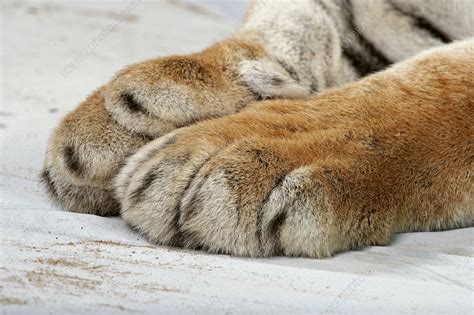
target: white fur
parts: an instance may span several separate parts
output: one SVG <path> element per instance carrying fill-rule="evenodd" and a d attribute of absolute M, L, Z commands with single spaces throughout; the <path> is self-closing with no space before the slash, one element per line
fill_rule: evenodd
<path fill-rule="evenodd" d="M 396 0 L 390 0 L 396 5 L 405 10 L 426 18 L 437 27 L 452 38 L 458 40 L 469 38 L 474 36 L 474 6 L 472 0 Z"/>
<path fill-rule="evenodd" d="M 240 67 L 241 75 L 251 89 L 263 98 L 279 97 L 294 98 L 303 98 L 308 96 L 312 93 L 310 89 L 301 85 L 297 82 L 283 69 L 276 64 L 278 63 L 262 60 L 253 61 L 249 60 L 245 60 L 241 62 Z M 280 82 L 279 84 L 275 84 L 275 82 Z"/>
<path fill-rule="evenodd" d="M 283 61 L 297 72 L 302 86 L 306 90 L 311 90 L 312 86 L 316 86 L 316 90 L 322 90 L 328 87 L 345 83 L 348 79 L 353 77 L 352 70 L 348 69 L 341 64 L 340 40 L 337 28 L 333 20 L 323 9 L 319 1 L 307 0 L 299 0 L 282 2 L 278 1 L 262 1 L 255 2 L 252 11 L 241 28 L 239 32 L 255 32 L 259 34 L 259 41 L 271 56 L 278 60 Z"/>
<path fill-rule="evenodd" d="M 266 77 L 279 76 L 280 72 L 263 60 L 258 67 L 255 62 L 251 65 L 243 63 L 241 70 L 244 78 L 251 87 L 264 96 L 290 97 L 306 95 L 305 91 L 317 92 L 330 87 L 338 86 L 358 78 L 357 74 L 343 55 L 343 46 L 359 46 L 355 34 L 359 33 L 391 63 L 406 59 L 423 51 L 444 44 L 439 38 L 433 36 L 425 29 L 418 27 L 414 18 L 404 13 L 399 9 L 404 9 L 430 22 L 453 40 L 464 39 L 474 36 L 474 2 L 466 0 L 432 0 L 428 1 L 418 0 L 411 1 L 401 0 L 349 0 L 352 8 L 354 26 L 347 19 L 351 17 L 344 13 L 343 8 L 347 7 L 345 0 L 303 0 L 281 1 L 255 0 L 250 7 L 247 18 L 238 33 L 255 32 L 260 42 L 272 58 L 282 61 L 293 68 L 298 75 L 299 81 L 284 80 L 287 84 L 281 87 L 270 84 Z M 302 85 L 299 89 L 296 84 Z"/>

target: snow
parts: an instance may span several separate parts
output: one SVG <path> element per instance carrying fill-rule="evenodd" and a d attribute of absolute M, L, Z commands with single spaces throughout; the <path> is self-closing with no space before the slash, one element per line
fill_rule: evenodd
<path fill-rule="evenodd" d="M 2 1 L 1 41 L 0 176 L 0 308 L 2 314 L 93 313 L 107 314 L 126 313 L 313 313 L 317 312 L 336 313 L 423 313 L 472 314 L 474 297 L 474 228 L 432 233 L 410 233 L 396 236 L 392 245 L 387 247 L 371 247 L 322 260 L 297 258 L 247 259 L 153 246 L 132 231 L 118 218 L 108 218 L 64 212 L 51 205 L 39 184 L 38 177 L 48 136 L 61 117 L 126 64 L 158 56 L 196 51 L 230 34 L 243 11 L 242 1 L 179 1 L 110 0 L 106 1 Z"/>

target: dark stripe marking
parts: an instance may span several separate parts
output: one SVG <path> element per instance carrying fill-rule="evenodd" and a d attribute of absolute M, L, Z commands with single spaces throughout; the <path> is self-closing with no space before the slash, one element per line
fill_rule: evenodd
<path fill-rule="evenodd" d="M 122 95 L 121 93 L 121 98 L 122 102 L 129 111 L 133 113 L 140 113 L 149 114 L 147 110 L 139 103 L 137 101 L 133 95 L 129 93 L 123 93 Z"/>
<path fill-rule="evenodd" d="M 438 28 L 425 18 L 406 11 L 401 8 L 395 3 L 391 2 L 393 8 L 402 14 L 408 16 L 413 19 L 413 22 L 415 26 L 424 30 L 432 37 L 436 38 L 445 44 L 451 43 L 453 41 L 449 37 Z"/>
<path fill-rule="evenodd" d="M 190 158 L 190 154 L 188 153 L 187 153 L 173 157 L 166 157 L 159 161 L 155 167 L 144 176 L 140 185 L 134 191 L 130 193 L 129 197 L 136 202 L 140 202 L 143 198 L 145 196 L 146 192 L 153 182 L 159 178 L 164 176 L 165 172 L 169 170 L 178 169 L 188 162 Z"/>
<path fill-rule="evenodd" d="M 205 176 L 200 182 L 196 188 L 191 200 L 186 208 L 183 208 L 181 204 L 180 207 L 180 214 L 182 217 L 184 222 L 193 216 L 196 209 L 197 208 L 202 204 L 202 200 L 200 200 L 200 196 L 199 194 L 202 188 L 202 187 L 207 180 L 211 173 Z M 194 180 L 195 175 L 192 179 Z M 190 180 L 190 184 L 192 183 Z"/>
<path fill-rule="evenodd" d="M 254 100 L 257 101 L 261 101 L 265 100 L 265 97 L 255 91 L 249 87 L 248 87 L 253 96 Z"/>
<path fill-rule="evenodd" d="M 154 181 L 162 174 L 161 170 L 157 169 L 152 169 L 151 171 L 146 174 L 142 180 L 140 185 L 133 191 L 130 193 L 129 198 L 135 203 L 137 203 L 141 201 L 145 195 L 147 191 Z"/>
<path fill-rule="evenodd" d="M 267 233 L 275 243 L 275 245 L 273 255 L 277 255 L 281 254 L 282 250 L 282 248 L 279 235 L 280 235 L 280 230 L 282 225 L 285 224 L 287 217 L 287 213 L 286 209 L 276 215 L 268 224 L 267 229 Z"/>
<path fill-rule="evenodd" d="M 201 168 L 196 168 L 191 176 L 188 181 L 180 196 L 179 201 L 176 206 L 174 210 L 175 216 L 173 220 L 175 228 L 178 233 L 180 233 L 181 229 L 180 221 L 182 209 L 181 211 L 181 202 L 189 189 L 192 183 L 196 177 L 200 169 Z M 207 161 L 207 160 L 202 164 L 204 165 Z"/>
<path fill-rule="evenodd" d="M 152 141 L 153 140 L 155 139 L 150 135 L 145 133 L 135 133 L 145 141 L 147 142 L 147 143 Z"/>
<path fill-rule="evenodd" d="M 50 172 L 48 169 L 44 169 L 41 173 L 40 175 L 41 181 L 45 186 L 47 190 L 47 191 L 52 197 L 57 198 L 59 197 L 59 195 L 55 186 L 54 182 L 51 177 Z"/>
<path fill-rule="evenodd" d="M 264 206 L 268 201 L 273 191 L 280 188 L 282 183 L 286 176 L 281 176 L 276 179 L 274 186 L 268 193 L 264 200 L 262 201 L 261 206 L 257 209 L 256 220 L 256 237 L 259 243 L 260 248 L 262 248 L 263 228 L 263 215 L 262 211 Z M 276 218 L 272 218 L 269 225 L 269 227 L 271 223 L 271 238 L 275 240 L 276 243 L 278 243 L 278 239 L 277 235 L 279 228 L 283 222 L 277 221 L 279 222 L 273 222 Z M 282 214 L 280 213 L 275 217 L 278 217 Z M 281 245 L 277 244 L 277 248 Z M 285 220 L 286 218 L 286 212 L 285 214 Z M 282 211 L 285 212 L 287 211 Z"/>
<path fill-rule="evenodd" d="M 291 66 L 284 61 L 279 59 L 277 59 L 277 61 L 280 65 L 295 81 L 299 82 L 300 80 L 299 76 L 296 70 Z"/>
<path fill-rule="evenodd" d="M 195 179 L 201 170 L 213 156 L 217 155 L 221 151 L 217 149 L 217 151 L 207 157 L 202 163 L 202 164 L 196 167 L 195 171 L 188 181 L 188 183 L 183 191 L 180 199 L 181 201 L 179 207 L 179 211 L 178 209 L 179 214 L 178 223 L 181 216 L 184 222 L 194 215 L 195 206 L 193 206 L 197 204 L 197 194 L 201 189 L 203 185 L 207 180 L 212 173 L 207 174 L 201 181 L 195 189 L 195 193 L 192 198 L 187 208 L 183 208 L 182 201 L 186 195 L 187 195 L 191 185 L 195 180 Z"/>
<path fill-rule="evenodd" d="M 356 25 L 354 19 L 352 5 L 349 1 L 345 1 L 344 7 L 349 23 L 349 29 L 352 31 L 355 38 L 351 39 L 349 44 L 342 43 L 342 50 L 343 54 L 351 63 L 354 68 L 361 77 L 380 71 L 384 69 L 391 64 L 390 60 L 379 50 L 375 46 L 372 42 L 365 38 Z M 356 40 L 360 47 L 358 47 L 351 41 Z"/>
<path fill-rule="evenodd" d="M 182 231 L 180 232 L 181 238 L 181 242 L 182 246 L 189 249 L 198 250 L 208 250 L 208 246 L 204 246 L 200 240 L 201 238 L 197 232 L 186 231 Z"/>
<path fill-rule="evenodd" d="M 77 175 L 81 175 L 84 171 L 84 169 L 82 165 L 79 157 L 77 153 L 72 146 L 68 146 L 64 148 L 63 153 L 64 161 L 66 165 L 66 166 L 71 172 L 76 174 Z"/>

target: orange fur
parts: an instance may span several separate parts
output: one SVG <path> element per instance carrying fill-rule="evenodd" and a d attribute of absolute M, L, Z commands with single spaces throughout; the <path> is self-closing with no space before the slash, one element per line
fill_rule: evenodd
<path fill-rule="evenodd" d="M 120 209 L 111 192 L 111 181 L 126 157 L 154 138 L 161 136 L 177 128 L 191 124 L 199 120 L 235 112 L 255 99 L 253 93 L 238 79 L 237 68 L 241 59 L 258 58 L 264 54 L 263 49 L 251 40 L 236 37 L 214 45 L 200 53 L 184 56 L 174 56 L 147 61 L 130 66 L 122 71 L 106 85 L 95 92 L 61 122 L 54 132 L 48 146 L 42 179 L 53 200 L 69 211 L 106 215 L 117 215 Z M 159 102 L 153 101 L 156 96 L 163 95 Z M 137 97 L 142 97 L 146 100 L 136 101 Z"/>
<path fill-rule="evenodd" d="M 308 101 L 277 100 L 253 104 L 238 114 L 201 123 L 175 132 L 146 146 L 130 159 L 116 180 L 116 191 L 122 206 L 122 215 L 125 221 L 155 242 L 248 256 L 257 256 L 279 254 L 324 257 L 337 252 L 367 245 L 388 244 L 393 233 L 409 231 L 427 231 L 472 226 L 474 222 L 474 76 L 474 42 L 470 41 L 431 51 L 353 84 L 324 92 Z"/>

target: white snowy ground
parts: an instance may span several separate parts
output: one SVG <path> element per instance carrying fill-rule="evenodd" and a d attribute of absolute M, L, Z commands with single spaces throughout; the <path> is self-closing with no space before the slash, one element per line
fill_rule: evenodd
<path fill-rule="evenodd" d="M 422 233 L 398 235 L 390 247 L 372 247 L 323 260 L 283 258 L 265 259 L 244 259 L 152 246 L 131 231 L 117 218 L 107 218 L 63 212 L 51 206 L 38 182 L 38 176 L 48 135 L 61 117 L 124 65 L 150 57 L 195 51 L 229 34 L 242 9 L 242 1 L 204 1 L 195 6 L 175 0 L 154 2 L 142 0 L 110 1 L 72 1 L 52 2 L 2 1 L 1 24 L 0 194 L 0 310 L 2 314 L 131 313 L 281 313 L 348 312 L 472 314 L 474 294 L 474 228 L 435 233 Z M 123 10 L 122 20 L 116 19 Z"/>

